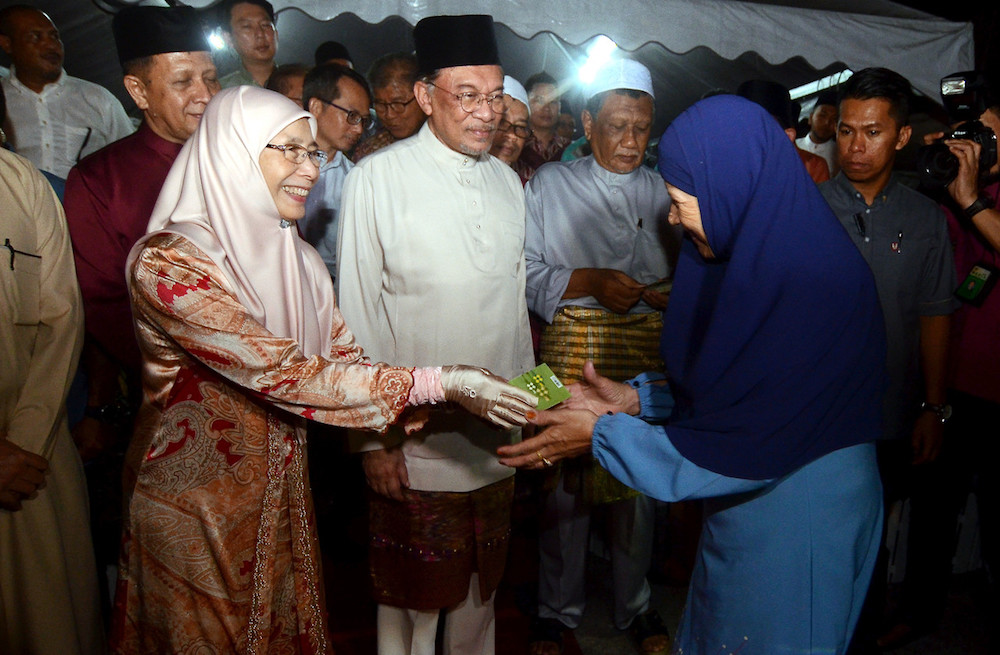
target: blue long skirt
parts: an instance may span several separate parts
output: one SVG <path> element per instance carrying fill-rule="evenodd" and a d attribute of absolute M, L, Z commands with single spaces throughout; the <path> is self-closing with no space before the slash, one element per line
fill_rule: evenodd
<path fill-rule="evenodd" d="M 845 653 L 862 608 L 880 544 L 882 514 L 881 487 L 873 442 L 832 452 L 782 478 L 769 481 L 752 481 L 728 478 L 699 467 L 677 453 L 661 429 L 637 429 L 633 419 L 626 449 L 621 448 L 625 440 L 610 435 L 620 430 L 601 430 L 606 436 L 595 435 L 595 457 L 620 480 L 652 496 L 669 502 L 702 496 L 704 505 L 704 522 L 684 613 L 674 641 L 674 653 L 686 655 L 737 655 L 832 654 Z"/>

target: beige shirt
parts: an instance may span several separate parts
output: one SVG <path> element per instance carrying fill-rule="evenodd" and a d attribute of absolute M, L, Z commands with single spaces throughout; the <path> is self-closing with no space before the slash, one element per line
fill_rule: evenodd
<path fill-rule="evenodd" d="M 103 633 L 87 507 L 87 492 L 82 465 L 66 425 L 65 401 L 76 368 L 83 337 L 83 312 L 66 223 L 61 205 L 47 180 L 27 160 L 0 147 L 0 345 L 0 434 L 21 448 L 49 459 L 46 485 L 17 512 L 0 511 L 0 653 L 38 652 L 76 654 L 103 652 Z"/>
<path fill-rule="evenodd" d="M 343 192 L 337 256 L 339 305 L 347 323 L 369 358 L 398 365 L 419 366 L 465 364 L 482 366 L 508 379 L 533 367 L 533 358 L 525 295 L 524 230 L 525 205 L 522 185 L 512 169 L 492 156 L 472 157 L 453 151 L 440 142 L 426 123 L 414 137 L 396 143 L 362 159 L 347 177 Z M 518 432 L 497 430 L 481 420 L 457 410 L 436 411 L 426 429 L 404 440 L 401 431 L 393 432 L 395 440 L 402 440 L 411 489 L 433 491 L 471 491 L 512 475 L 514 471 L 497 463 L 496 448 L 517 438 Z M 355 447 L 364 450 L 381 447 L 385 442 L 362 434 Z"/>

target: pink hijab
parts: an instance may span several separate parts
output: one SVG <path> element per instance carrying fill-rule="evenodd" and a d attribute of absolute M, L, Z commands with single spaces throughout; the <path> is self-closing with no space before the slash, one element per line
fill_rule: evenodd
<path fill-rule="evenodd" d="M 209 103 L 198 127 L 182 148 L 165 181 L 149 221 L 146 235 L 135 244 L 128 259 L 127 272 L 147 240 L 160 233 L 180 234 L 200 248 L 226 274 L 223 283 L 247 309 L 252 316 L 275 335 L 296 339 L 305 355 L 328 355 L 335 302 L 330 276 L 318 253 L 300 238 L 294 226 L 284 228 L 259 164 L 259 156 L 271 139 L 296 120 L 307 118 L 314 136 L 316 132 L 316 120 L 283 95 L 248 85 L 221 90 Z"/>

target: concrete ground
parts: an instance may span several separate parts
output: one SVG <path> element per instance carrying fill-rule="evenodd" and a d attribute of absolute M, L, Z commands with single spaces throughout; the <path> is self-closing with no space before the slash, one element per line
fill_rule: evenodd
<path fill-rule="evenodd" d="M 998 655 L 989 651 L 987 625 L 1000 621 L 1000 617 L 986 618 L 983 614 L 981 598 L 982 572 L 975 572 L 954 577 L 943 621 L 937 630 L 900 648 L 885 652 L 894 655 Z M 595 557 L 591 561 L 592 574 L 588 577 L 590 588 L 587 608 L 582 625 L 574 633 L 581 655 L 636 655 L 628 636 L 616 630 L 611 623 L 610 567 L 606 561 Z M 672 635 L 676 631 L 686 594 L 686 587 L 654 584 L 652 604 L 660 613 Z"/>
<path fill-rule="evenodd" d="M 363 483 L 363 478 L 355 467 L 347 465 L 325 479 L 335 482 L 327 488 L 314 484 L 322 493 L 317 496 L 320 534 L 334 648 L 337 655 L 375 655 L 375 607 L 372 600 L 366 556 L 366 537 L 365 512 L 356 491 Z M 529 497 L 525 502 L 516 503 L 510 556 L 504 582 L 497 593 L 497 655 L 527 655 L 530 638 L 531 587 L 537 579 L 537 545 L 533 529 L 534 502 Z M 1000 655 L 988 648 L 988 628 L 1000 623 L 1000 616 L 985 616 L 982 590 L 984 577 L 981 567 L 954 576 L 944 618 L 937 630 L 893 651 L 889 655 Z M 564 655 L 637 655 L 627 634 L 614 629 L 611 617 L 610 563 L 602 556 L 599 540 L 592 548 L 588 573 L 588 603 L 582 625 L 565 639 Z M 657 581 L 652 586 L 652 604 L 660 613 L 668 629 L 674 634 L 682 613 L 687 589 L 683 583 L 673 584 Z M 890 585 L 890 601 L 899 585 Z"/>

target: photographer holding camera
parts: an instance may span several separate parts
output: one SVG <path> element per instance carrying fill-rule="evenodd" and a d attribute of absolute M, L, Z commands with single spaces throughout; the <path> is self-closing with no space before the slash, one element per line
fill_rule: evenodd
<path fill-rule="evenodd" d="M 995 136 L 1000 133 L 1000 86 L 976 70 L 949 75 L 941 80 L 942 100 L 952 122 L 952 132 L 928 135 L 917 161 L 923 187 L 942 193 L 959 284 L 955 294 L 963 303 L 953 317 L 949 358 L 947 419 L 940 457 L 923 465 L 912 489 L 905 577 L 899 611 L 892 626 L 877 640 L 882 649 L 896 647 L 935 628 L 944 611 L 957 539 L 956 518 L 964 508 L 970 491 L 976 493 L 980 530 L 982 560 L 987 569 L 987 606 L 981 614 L 988 617 L 998 616 L 996 578 L 1000 573 L 998 561 L 997 506 L 1000 487 L 994 467 L 1000 453 L 997 436 L 1000 425 L 1000 292 L 993 287 L 1000 276 L 1000 213 L 997 209 L 1000 178 Z M 996 626 L 989 623 L 992 653 L 1000 649 Z"/>

